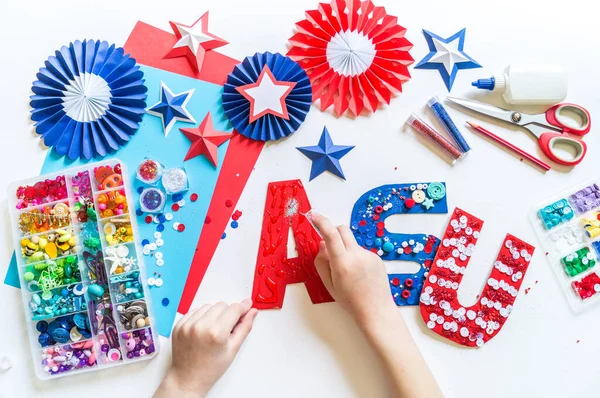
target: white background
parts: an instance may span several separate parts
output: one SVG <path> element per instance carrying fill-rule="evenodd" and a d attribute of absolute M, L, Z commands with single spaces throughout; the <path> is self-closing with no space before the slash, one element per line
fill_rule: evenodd
<path fill-rule="evenodd" d="M 459 293 L 465 306 L 474 303 L 506 232 L 539 245 L 527 220 L 528 209 L 535 203 L 586 178 L 598 175 L 597 159 L 600 154 L 599 132 L 594 131 L 585 139 L 590 146 L 586 160 L 570 172 L 551 171 L 545 175 L 463 128 L 473 152 L 452 168 L 401 126 L 413 109 L 434 123 L 432 114 L 422 108 L 431 95 L 447 95 L 438 71 L 411 70 L 413 78 L 387 107 L 368 117 L 338 119 L 313 107 L 303 127 L 287 140 L 265 147 L 238 205 L 243 214 L 238 230 L 228 230 L 228 237 L 221 243 L 196 298 L 196 303 L 238 300 L 250 296 L 267 182 L 301 177 L 314 207 L 338 223 L 348 223 L 354 201 L 364 192 L 381 184 L 441 180 L 447 182 L 450 209 L 459 206 L 487 221 L 478 248 Z M 11 182 L 38 174 L 45 154 L 28 120 L 30 87 L 42 62 L 60 46 L 76 39 L 93 38 L 123 44 L 138 19 L 169 31 L 168 20 L 190 24 L 209 7 L 211 32 L 232 42 L 221 51 L 238 59 L 262 50 L 287 52 L 287 38 L 293 34 L 294 23 L 302 19 L 305 10 L 317 8 L 317 0 L 124 1 L 108 0 L 97 2 L 65 1 L 2 1 L 0 7 L 0 136 L 2 152 L 0 159 L 0 275 L 3 279 L 12 249 L 4 188 Z M 522 287 L 532 287 L 528 295 L 520 294 L 514 311 L 500 334 L 482 349 L 465 349 L 452 345 L 426 330 L 416 307 L 399 309 L 446 396 L 451 397 L 590 397 L 598 395 L 600 306 L 577 316 L 571 313 L 541 249 L 537 250 Z M 597 16 L 584 0 L 555 1 L 376 1 L 408 29 L 407 38 L 415 44 L 411 54 L 419 62 L 428 52 L 421 28 L 446 37 L 467 26 L 465 51 L 485 68 L 458 72 L 452 95 L 472 96 L 471 81 L 500 71 L 511 62 L 560 63 L 570 71 L 569 100 L 586 106 L 594 116 L 600 116 L 597 89 L 600 78 Z M 252 333 L 231 368 L 215 388 L 212 397 L 383 397 L 388 396 L 382 371 L 356 327 L 336 304 L 312 305 L 302 285 L 288 287 L 283 310 L 260 312 Z M 0 285 L 0 352 L 8 353 L 15 361 L 14 368 L 0 376 L 0 396 L 109 396 L 149 396 L 157 386 L 170 361 L 170 342 L 162 338 L 162 352 L 154 361 L 41 383 L 34 377 L 24 326 L 24 317 L 18 290 Z M 316 144 L 325 124 L 335 143 L 357 146 L 341 161 L 348 181 L 324 174 L 308 184 L 310 161 L 294 147 Z M 396 217 L 397 232 L 428 232 L 440 236 L 448 218 L 444 215 Z M 485 126 L 532 152 L 538 150 L 533 140 L 523 132 L 484 121 Z M 467 118 L 455 109 L 449 111 L 460 126 Z"/>

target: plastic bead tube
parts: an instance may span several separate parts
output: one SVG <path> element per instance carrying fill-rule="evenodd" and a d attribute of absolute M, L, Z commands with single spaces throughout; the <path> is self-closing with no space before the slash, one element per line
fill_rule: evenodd
<path fill-rule="evenodd" d="M 437 96 L 433 96 L 428 102 L 428 105 L 441 123 L 442 123 L 448 133 L 452 138 L 455 142 L 460 150 L 464 153 L 470 152 L 471 148 L 467 143 L 463 136 L 458 129 L 443 105 L 439 100 Z"/>
<path fill-rule="evenodd" d="M 420 134 L 428 139 L 452 158 L 454 162 L 463 156 L 462 152 L 454 146 L 434 129 L 413 113 L 405 122 Z"/>

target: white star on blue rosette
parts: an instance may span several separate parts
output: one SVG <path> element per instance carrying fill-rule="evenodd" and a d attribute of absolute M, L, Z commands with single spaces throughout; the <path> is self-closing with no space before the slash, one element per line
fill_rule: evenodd
<path fill-rule="evenodd" d="M 154 105 L 148 108 L 147 112 L 161 118 L 165 137 L 167 136 L 174 125 L 178 121 L 196 124 L 195 120 L 189 112 L 186 107 L 194 91 L 194 89 L 175 94 L 170 90 L 164 82 L 161 82 L 161 89 L 160 100 Z"/>
<path fill-rule="evenodd" d="M 459 69 L 464 69 L 479 68 L 482 66 L 464 52 L 464 45 L 466 29 L 463 29 L 455 34 L 445 39 L 427 30 L 423 30 L 430 52 L 427 56 L 422 59 L 415 67 L 417 69 L 437 69 L 440 73 L 448 91 L 451 91 L 456 75 Z"/>
<path fill-rule="evenodd" d="M 66 155 L 71 159 L 101 157 L 125 144 L 137 130 L 146 106 L 146 89 L 144 85 L 143 74 L 135 60 L 121 48 L 109 44 L 105 41 L 85 40 L 71 43 L 55 52 L 55 56 L 50 56 L 36 76 L 38 80 L 33 83 L 31 101 L 31 118 L 35 123 L 35 130 L 42 138 L 46 146 L 51 147 L 60 155 Z"/>

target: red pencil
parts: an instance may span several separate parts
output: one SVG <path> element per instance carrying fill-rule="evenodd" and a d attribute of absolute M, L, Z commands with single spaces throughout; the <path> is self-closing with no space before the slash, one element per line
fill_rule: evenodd
<path fill-rule="evenodd" d="M 500 137 L 496 135 L 488 130 L 474 123 L 467 121 L 468 124 L 477 131 L 498 143 L 508 149 L 527 159 L 533 163 L 546 171 L 551 169 L 550 165 L 535 157 Z"/>

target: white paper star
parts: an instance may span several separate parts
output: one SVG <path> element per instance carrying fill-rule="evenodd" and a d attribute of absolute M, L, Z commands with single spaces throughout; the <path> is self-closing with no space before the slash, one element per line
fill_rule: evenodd
<path fill-rule="evenodd" d="M 463 54 L 459 49 L 459 37 L 448 43 L 441 41 L 434 37 L 432 39 L 437 52 L 434 56 L 429 59 L 429 62 L 443 64 L 449 75 L 451 76 L 455 63 L 468 62 L 471 60 L 466 57 Z"/>

